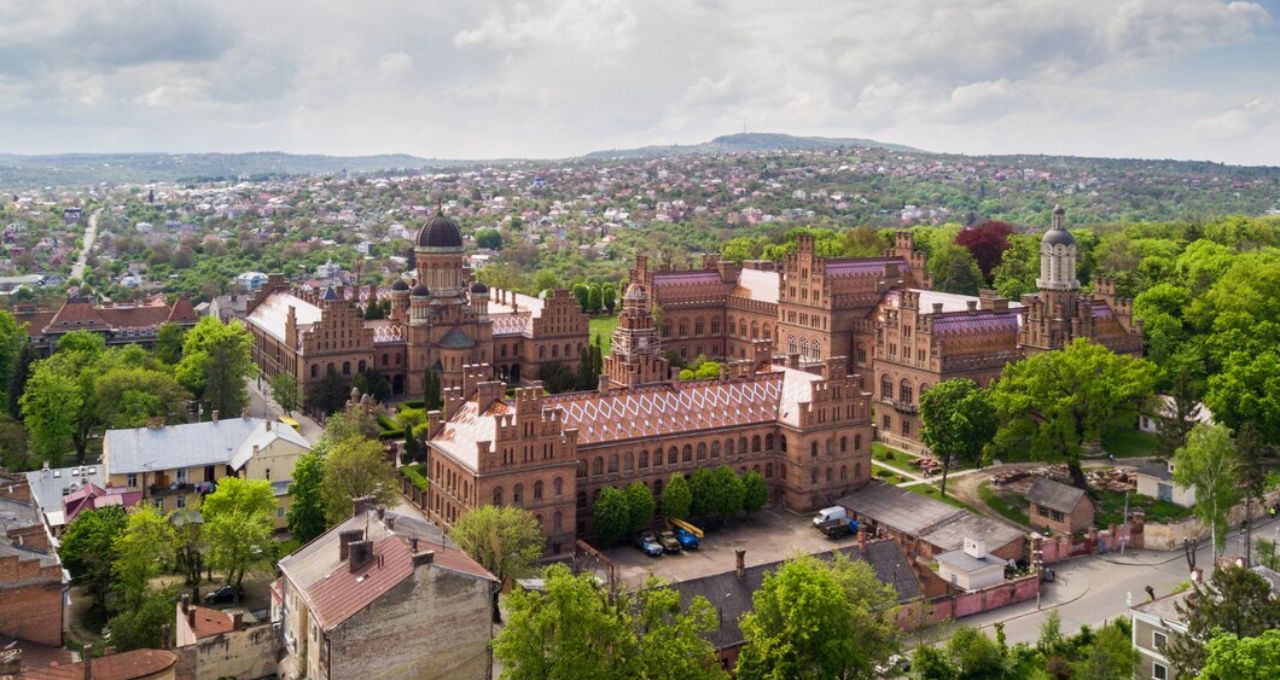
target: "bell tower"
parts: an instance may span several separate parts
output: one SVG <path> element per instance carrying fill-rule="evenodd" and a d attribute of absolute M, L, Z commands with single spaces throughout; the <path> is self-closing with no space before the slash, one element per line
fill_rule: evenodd
<path fill-rule="evenodd" d="M 612 387 L 628 387 L 665 381 L 669 379 L 670 368 L 668 360 L 662 356 L 659 338 L 650 309 L 649 297 L 643 283 L 633 282 L 628 285 L 623 298 L 623 307 L 618 323 L 611 337 L 611 354 L 604 358 L 604 374 Z"/>

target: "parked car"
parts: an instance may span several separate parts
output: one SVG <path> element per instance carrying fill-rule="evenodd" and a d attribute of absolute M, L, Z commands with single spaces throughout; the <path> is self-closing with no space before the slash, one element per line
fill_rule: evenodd
<path fill-rule="evenodd" d="M 234 602 L 236 594 L 234 586 L 228 584 L 219 587 L 206 595 L 204 599 L 207 604 L 226 604 Z"/>
<path fill-rule="evenodd" d="M 669 531 L 662 531 L 659 535 L 659 539 L 665 552 L 670 553 L 679 553 L 681 550 L 681 545 L 674 532 Z"/>
<path fill-rule="evenodd" d="M 635 545 L 648 555 L 652 557 L 661 556 L 664 552 L 663 546 L 654 532 L 645 532 L 636 536 L 634 540 Z"/>
<path fill-rule="evenodd" d="M 898 654 L 894 654 L 883 663 L 876 666 L 875 670 L 878 675 L 882 677 L 896 677 L 910 672 L 911 668 L 910 660 L 908 658 Z"/>
<path fill-rule="evenodd" d="M 692 533 L 682 528 L 677 528 L 674 533 L 682 548 L 686 550 L 693 550 L 698 548 L 700 544 L 698 537 Z"/>
<path fill-rule="evenodd" d="M 819 510 L 813 519 L 813 523 L 815 527 L 827 522 L 838 519 L 844 519 L 848 517 L 846 510 L 840 506 L 833 506 Z"/>
<path fill-rule="evenodd" d="M 833 519 L 818 525 L 817 528 L 829 538 L 840 538 L 856 532 L 859 523 L 846 517 Z"/>
<path fill-rule="evenodd" d="M 1041 568 L 1041 580 L 1044 582 L 1051 582 L 1055 581 L 1056 577 L 1055 571 L 1051 568 L 1046 566 Z"/>

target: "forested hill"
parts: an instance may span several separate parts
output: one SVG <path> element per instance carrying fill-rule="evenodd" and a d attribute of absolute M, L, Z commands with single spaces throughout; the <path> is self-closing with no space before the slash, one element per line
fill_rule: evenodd
<path fill-rule="evenodd" d="M 639 158 L 653 158 L 688 155 L 743 152 L 774 151 L 817 151 L 844 148 L 865 148 L 914 153 L 926 153 L 918 149 L 903 145 L 885 143 L 869 139 L 796 136 L 774 133 L 740 133 L 717 137 L 711 141 L 692 145 L 658 145 L 627 149 L 604 150 L 588 153 L 583 158 L 593 160 Z"/>

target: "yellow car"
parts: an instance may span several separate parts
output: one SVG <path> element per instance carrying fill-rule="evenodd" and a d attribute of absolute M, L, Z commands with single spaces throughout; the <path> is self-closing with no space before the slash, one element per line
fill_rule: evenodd
<path fill-rule="evenodd" d="M 278 422 L 279 422 L 293 428 L 297 432 L 301 433 L 300 423 L 291 417 L 287 416 L 282 416 L 278 418 Z"/>

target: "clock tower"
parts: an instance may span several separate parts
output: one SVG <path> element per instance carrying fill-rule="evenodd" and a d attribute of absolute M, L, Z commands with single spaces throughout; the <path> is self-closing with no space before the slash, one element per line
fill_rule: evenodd
<path fill-rule="evenodd" d="M 627 387 L 665 381 L 669 379 L 670 368 L 668 360 L 662 355 L 660 341 L 650 309 L 650 303 L 647 291 L 641 283 L 635 282 L 628 285 L 623 298 L 623 307 L 616 327 L 612 334 L 610 355 L 604 359 L 604 373 L 611 387 Z"/>

